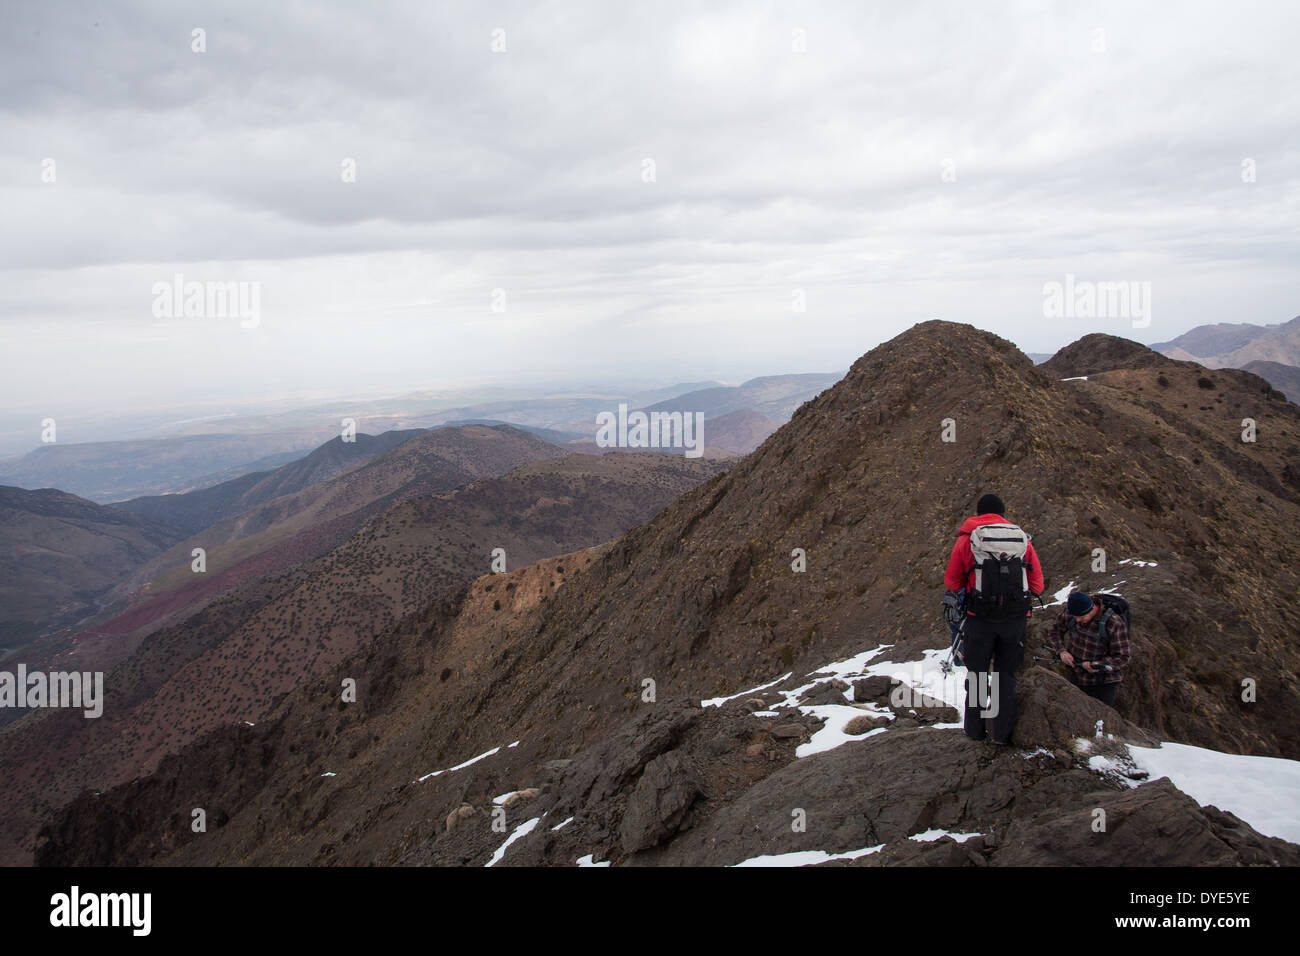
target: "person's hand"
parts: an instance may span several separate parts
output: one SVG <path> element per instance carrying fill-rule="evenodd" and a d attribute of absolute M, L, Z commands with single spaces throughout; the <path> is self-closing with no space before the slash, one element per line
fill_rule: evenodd
<path fill-rule="evenodd" d="M 1062 650 L 1060 654 L 1060 660 L 1069 667 L 1073 667 L 1075 663 L 1073 656 L 1067 651 Z"/>
<path fill-rule="evenodd" d="M 1092 673 L 1096 671 L 1097 667 L 1095 662 L 1089 661 L 1085 661 L 1080 664 L 1087 672 Z"/>

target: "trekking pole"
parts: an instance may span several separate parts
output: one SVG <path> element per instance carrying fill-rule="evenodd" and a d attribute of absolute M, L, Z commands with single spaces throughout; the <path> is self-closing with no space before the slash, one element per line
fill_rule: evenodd
<path fill-rule="evenodd" d="M 951 638 L 949 655 L 941 662 L 940 666 L 941 672 L 945 675 L 949 675 L 953 673 L 954 669 L 954 660 L 957 648 L 960 643 L 966 624 L 967 619 L 964 615 L 956 631 Z"/>

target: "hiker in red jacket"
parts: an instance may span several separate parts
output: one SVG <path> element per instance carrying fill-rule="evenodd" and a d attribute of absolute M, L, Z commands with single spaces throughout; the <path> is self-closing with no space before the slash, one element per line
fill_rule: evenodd
<path fill-rule="evenodd" d="M 1004 504 L 996 494 L 985 494 L 976 505 L 978 513 L 962 524 L 945 573 L 945 588 L 952 593 L 965 589 L 967 596 L 963 654 L 968 673 L 964 729 L 968 737 L 977 741 L 991 737 L 994 744 L 1009 744 L 1016 717 L 1015 680 L 1023 660 L 1031 596 L 1040 595 L 1045 585 L 1041 565 L 1027 534 L 1004 518 Z M 972 687 L 972 681 L 987 686 L 986 694 L 978 694 Z M 987 697 L 987 727 L 983 705 Z M 982 676 L 991 669 L 991 677 Z"/>

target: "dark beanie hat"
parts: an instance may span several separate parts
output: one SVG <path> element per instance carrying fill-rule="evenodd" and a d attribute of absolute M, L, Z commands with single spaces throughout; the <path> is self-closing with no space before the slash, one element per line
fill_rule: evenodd
<path fill-rule="evenodd" d="M 994 514 L 1003 515 L 1004 511 L 1004 504 L 1001 498 L 995 494 L 989 494 L 982 495 L 977 504 L 977 514 Z"/>
<path fill-rule="evenodd" d="M 1094 603 L 1091 597 L 1087 592 L 1081 591 L 1077 591 L 1070 594 L 1067 602 L 1066 609 L 1068 614 L 1075 617 L 1081 617 L 1087 615 L 1093 609 Z"/>

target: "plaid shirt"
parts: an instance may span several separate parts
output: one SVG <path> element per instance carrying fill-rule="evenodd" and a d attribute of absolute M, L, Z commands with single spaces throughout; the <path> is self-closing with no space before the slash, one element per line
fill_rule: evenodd
<path fill-rule="evenodd" d="M 1059 659 L 1061 650 L 1069 652 L 1075 660 L 1075 667 L 1071 668 L 1073 677 L 1080 685 L 1090 686 L 1121 681 L 1131 657 L 1131 646 L 1128 627 L 1120 614 L 1112 613 L 1106 622 L 1109 641 L 1108 653 L 1101 655 L 1102 646 L 1098 629 L 1101 614 L 1087 625 L 1078 626 L 1074 618 L 1063 611 L 1053 624 L 1047 637 L 1047 643 Z M 1112 672 L 1098 670 L 1091 673 L 1079 666 L 1082 661 L 1094 661 L 1112 666 Z M 1094 598 L 1094 608 L 1100 603 Z"/>

